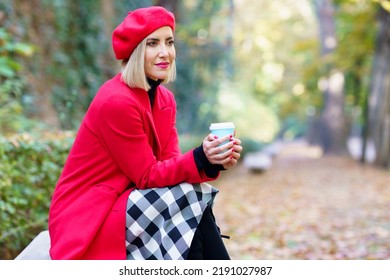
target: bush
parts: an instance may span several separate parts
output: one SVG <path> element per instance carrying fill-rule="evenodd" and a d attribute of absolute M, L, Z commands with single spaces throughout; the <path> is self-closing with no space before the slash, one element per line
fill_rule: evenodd
<path fill-rule="evenodd" d="M 53 190 L 61 171 L 74 138 L 73 134 L 66 133 L 43 137 L 44 140 L 33 137 L 27 134 L 19 135 L 10 139 L 0 138 L 0 226 L 1 230 L 0 241 L 0 259 L 13 259 L 33 238 L 38 233 L 47 228 L 48 211 Z"/>

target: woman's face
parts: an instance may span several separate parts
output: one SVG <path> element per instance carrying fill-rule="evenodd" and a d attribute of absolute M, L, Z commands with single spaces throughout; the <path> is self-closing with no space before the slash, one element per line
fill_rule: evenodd
<path fill-rule="evenodd" d="M 146 76 L 154 80 L 162 80 L 166 79 L 171 68 L 176 55 L 174 44 L 174 40 L 173 33 L 170 27 L 166 26 L 160 28 L 156 30 L 147 37 L 146 45 L 145 58 L 145 72 Z"/>

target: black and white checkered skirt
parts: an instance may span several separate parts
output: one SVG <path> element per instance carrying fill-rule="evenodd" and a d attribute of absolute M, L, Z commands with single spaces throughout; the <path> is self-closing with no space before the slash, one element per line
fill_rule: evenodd
<path fill-rule="evenodd" d="M 212 206 L 218 190 L 207 183 L 195 184 L 182 183 L 176 186 L 161 188 L 155 188 L 143 190 L 134 189 L 129 196 L 127 204 L 126 225 L 126 243 L 127 259 L 132 260 L 149 260 L 153 259 L 162 260 L 175 260 L 186 259 L 195 232 L 202 217 L 203 212 L 208 205 Z"/>

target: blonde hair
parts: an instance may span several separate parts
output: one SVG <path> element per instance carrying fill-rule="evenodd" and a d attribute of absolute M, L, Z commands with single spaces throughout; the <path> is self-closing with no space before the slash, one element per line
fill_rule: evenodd
<path fill-rule="evenodd" d="M 145 66 L 144 62 L 146 47 L 147 38 L 145 38 L 135 49 L 128 60 L 123 60 L 122 63 L 121 80 L 125 83 L 130 87 L 143 89 L 147 92 L 150 88 L 145 72 Z M 174 81 L 176 77 L 176 59 L 172 63 L 171 68 L 166 79 L 161 82 L 168 83 Z"/>

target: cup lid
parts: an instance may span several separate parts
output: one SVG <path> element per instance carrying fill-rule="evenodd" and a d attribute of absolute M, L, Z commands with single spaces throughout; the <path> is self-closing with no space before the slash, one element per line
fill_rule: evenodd
<path fill-rule="evenodd" d="M 235 128 L 235 126 L 233 122 L 223 122 L 221 123 L 212 123 L 210 126 L 210 130 L 217 129 L 228 129 Z"/>

